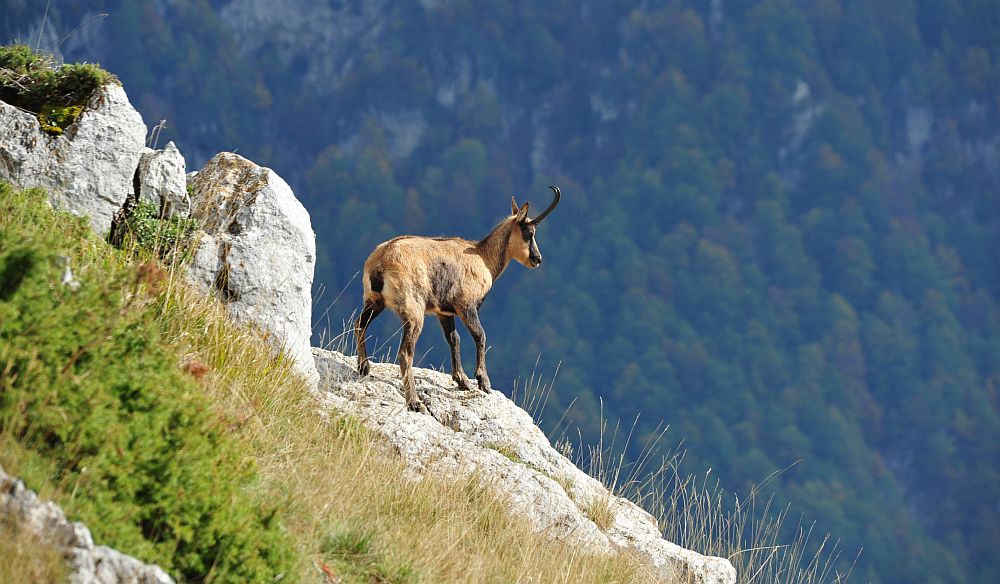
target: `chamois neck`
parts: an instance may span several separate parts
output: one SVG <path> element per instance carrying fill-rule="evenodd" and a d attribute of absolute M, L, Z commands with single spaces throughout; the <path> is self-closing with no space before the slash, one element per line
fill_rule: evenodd
<path fill-rule="evenodd" d="M 510 220 L 505 220 L 499 224 L 483 239 L 476 244 L 476 251 L 484 260 L 492 275 L 494 281 L 501 275 L 510 261 L 507 249 L 513 224 Z"/>

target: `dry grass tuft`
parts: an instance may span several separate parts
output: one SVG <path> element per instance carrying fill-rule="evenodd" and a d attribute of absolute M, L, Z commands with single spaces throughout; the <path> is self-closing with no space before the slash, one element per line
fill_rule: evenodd
<path fill-rule="evenodd" d="M 494 450 L 505 457 L 512 462 L 520 464 L 525 464 L 512 446 L 508 444 L 493 442 L 489 442 L 482 445 L 483 448 Z"/>
<path fill-rule="evenodd" d="M 613 521 L 615 496 L 627 499 L 644 508 L 656 518 L 665 538 L 674 543 L 702 554 L 726 558 L 735 566 L 738 584 L 770 583 L 787 584 L 842 584 L 848 581 L 857 558 L 843 557 L 838 543 L 827 534 L 817 538 L 812 526 L 799 523 L 790 538 L 785 525 L 790 507 L 778 510 L 772 509 L 772 499 L 762 494 L 770 482 L 789 469 L 777 470 L 744 495 L 727 492 L 708 475 L 700 478 L 682 471 L 684 450 L 666 450 L 661 444 L 668 428 L 662 427 L 652 433 L 634 462 L 626 461 L 625 454 L 634 436 L 635 422 L 627 430 L 618 424 L 609 426 L 602 409 L 601 431 L 597 444 L 578 448 L 585 455 L 576 457 L 575 462 L 608 488 L 612 494 L 583 502 L 582 509 L 605 532 Z M 575 449 L 573 443 L 563 435 L 556 442 L 556 449 L 572 460 Z"/>
<path fill-rule="evenodd" d="M 37 536 L 29 532 L 0 523 L 0 582 L 12 584 L 35 584 L 43 582 L 68 582 L 69 571 L 59 551 L 48 545 Z"/>
<path fill-rule="evenodd" d="M 772 507 L 773 498 L 762 496 L 763 489 L 785 469 L 773 473 L 743 497 L 724 492 L 707 474 L 700 479 L 678 472 L 683 458 L 682 452 L 663 464 L 670 472 L 662 473 L 647 486 L 657 493 L 661 503 L 655 511 L 667 538 L 683 546 L 729 559 L 736 568 L 740 583 L 818 584 L 823 583 L 842 584 L 848 581 L 857 559 L 843 558 L 838 543 L 827 534 L 816 540 L 812 527 L 799 523 L 794 530 L 794 536 L 789 540 L 785 526 L 789 510 L 788 506 L 776 511 Z"/>
<path fill-rule="evenodd" d="M 602 531 L 606 531 L 612 526 L 615 516 L 615 497 L 609 493 L 599 493 L 584 503 L 583 508 L 586 514 Z"/>

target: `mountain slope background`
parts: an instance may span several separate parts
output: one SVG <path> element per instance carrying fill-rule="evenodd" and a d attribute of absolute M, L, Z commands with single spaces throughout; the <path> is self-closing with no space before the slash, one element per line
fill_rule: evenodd
<path fill-rule="evenodd" d="M 286 177 L 311 213 L 319 247 L 317 329 L 339 330 L 356 306 L 361 285 L 353 278 L 374 244 L 401 233 L 483 236 L 506 212 L 509 195 L 544 206 L 548 184 L 559 184 L 565 198 L 537 235 L 547 263 L 535 273 L 512 266 L 483 307 L 492 379 L 501 388 L 532 369 L 559 372 L 549 418 L 576 400 L 567 417 L 592 441 L 604 418 L 639 418 L 637 448 L 662 420 L 688 449 L 687 462 L 738 491 L 801 459 L 770 484 L 776 495 L 852 550 L 864 547 L 854 577 L 875 582 L 978 582 L 1000 580 L 1000 511 L 994 502 L 1000 489 L 1000 245 L 1000 5 L 994 1 L 901 1 L 882 6 L 858 1 L 477 2 L 83 1 L 68 6 L 19 0 L 0 17 L 0 39 L 31 42 L 73 61 L 97 61 L 120 78 L 146 120 L 167 119 L 158 140 L 175 140 L 195 170 L 216 150 L 236 150 Z M 446 344 L 429 322 L 418 349 L 426 366 L 447 362 Z M 397 323 L 388 315 L 374 329 L 391 355 Z"/>

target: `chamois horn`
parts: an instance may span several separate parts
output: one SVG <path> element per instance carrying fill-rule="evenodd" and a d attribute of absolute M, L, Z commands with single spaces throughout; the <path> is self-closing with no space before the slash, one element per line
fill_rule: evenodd
<path fill-rule="evenodd" d="M 561 196 L 560 189 L 556 186 L 548 186 L 554 193 L 554 198 L 552 202 L 547 209 L 546 209 L 534 219 L 530 222 L 536 225 L 540 223 L 556 206 L 560 200 Z"/>

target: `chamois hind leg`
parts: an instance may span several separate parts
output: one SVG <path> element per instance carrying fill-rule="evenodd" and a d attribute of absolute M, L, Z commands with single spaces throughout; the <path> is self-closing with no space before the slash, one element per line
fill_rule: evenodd
<path fill-rule="evenodd" d="M 468 390 L 469 386 L 468 379 L 462 366 L 460 354 L 460 336 L 456 329 L 455 320 L 455 316 L 438 316 L 445 337 L 449 344 L 451 352 L 452 372 L 452 376 L 461 390 Z"/>
<path fill-rule="evenodd" d="M 370 371 L 370 365 L 367 353 L 366 342 L 366 331 L 369 325 L 385 308 L 384 300 L 380 297 L 379 298 L 366 300 L 361 314 L 356 323 L 355 331 L 357 346 L 358 373 L 363 376 L 369 375 Z"/>
<path fill-rule="evenodd" d="M 476 308 L 470 306 L 463 311 L 461 317 L 476 344 L 477 353 L 476 378 L 480 389 L 488 394 L 491 390 L 491 384 L 487 373 L 485 360 L 486 344 L 486 335 L 478 316 L 478 312 Z"/>
<path fill-rule="evenodd" d="M 416 343 L 423 326 L 423 313 L 419 312 L 415 315 L 401 315 L 403 322 L 403 333 L 398 356 L 398 360 L 403 381 L 404 396 L 409 410 L 427 413 L 427 409 L 416 393 L 413 373 L 412 369 Z"/>

